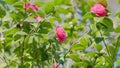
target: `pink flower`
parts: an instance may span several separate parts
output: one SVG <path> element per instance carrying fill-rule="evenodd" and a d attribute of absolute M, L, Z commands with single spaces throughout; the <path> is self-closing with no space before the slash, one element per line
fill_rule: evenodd
<path fill-rule="evenodd" d="M 105 6 L 99 3 L 97 3 L 92 6 L 91 7 L 91 12 L 95 14 L 97 14 L 95 15 L 99 17 L 106 16 L 107 13 L 106 10 Z"/>
<path fill-rule="evenodd" d="M 52 64 L 52 68 L 62 68 L 62 67 L 59 63 L 55 62 Z"/>
<path fill-rule="evenodd" d="M 44 19 L 38 16 L 35 16 L 34 19 L 38 22 L 42 21 Z"/>
<path fill-rule="evenodd" d="M 34 11 L 38 11 L 38 7 L 36 5 L 32 4 L 31 7 Z"/>
<path fill-rule="evenodd" d="M 60 26 L 57 26 L 56 29 L 56 36 L 58 37 L 58 41 L 61 42 L 65 41 L 66 39 L 66 33 L 64 29 Z"/>
<path fill-rule="evenodd" d="M 24 6 L 24 9 L 27 10 L 31 8 L 31 4 L 30 3 L 26 3 Z"/>

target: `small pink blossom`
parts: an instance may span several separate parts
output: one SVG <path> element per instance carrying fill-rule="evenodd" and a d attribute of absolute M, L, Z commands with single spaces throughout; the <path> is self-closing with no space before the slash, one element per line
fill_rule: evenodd
<path fill-rule="evenodd" d="M 31 7 L 34 11 L 38 11 L 38 7 L 36 5 L 32 4 Z"/>
<path fill-rule="evenodd" d="M 105 6 L 99 3 L 97 3 L 92 6 L 91 7 L 91 12 L 95 14 L 97 14 L 95 15 L 99 17 L 106 16 L 107 15 L 106 8 Z"/>
<path fill-rule="evenodd" d="M 56 29 L 56 35 L 58 39 L 59 42 L 62 42 L 66 40 L 66 33 L 64 29 L 60 26 L 57 26 Z"/>
<path fill-rule="evenodd" d="M 31 4 L 30 3 L 26 3 L 24 6 L 24 9 L 27 10 L 31 8 Z"/>
<path fill-rule="evenodd" d="M 44 19 L 38 16 L 35 16 L 34 19 L 38 22 L 42 21 Z"/>
<path fill-rule="evenodd" d="M 55 62 L 52 64 L 52 68 L 62 68 L 62 67 L 59 63 Z"/>

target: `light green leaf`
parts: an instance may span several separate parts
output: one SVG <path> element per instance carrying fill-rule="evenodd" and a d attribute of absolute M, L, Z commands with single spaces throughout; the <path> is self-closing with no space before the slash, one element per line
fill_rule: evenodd
<path fill-rule="evenodd" d="M 89 19 L 95 17 L 95 15 L 90 12 L 86 13 L 83 17 L 83 19 Z"/>
<path fill-rule="evenodd" d="M 23 36 L 27 35 L 27 33 L 20 31 L 18 32 L 17 32 L 12 36 L 15 37 L 17 35 Z"/>
<path fill-rule="evenodd" d="M 45 13 L 46 11 L 46 14 L 48 14 L 52 12 L 54 12 L 54 3 L 53 2 L 50 2 L 46 3 L 46 4 L 44 8 Z"/>
<path fill-rule="evenodd" d="M 5 0 L 6 3 L 11 4 L 15 4 L 13 3 L 20 1 L 18 0 Z"/>
<path fill-rule="evenodd" d="M 70 54 L 69 57 L 69 59 L 70 57 L 73 61 L 78 62 L 80 61 L 79 55 L 74 54 Z"/>

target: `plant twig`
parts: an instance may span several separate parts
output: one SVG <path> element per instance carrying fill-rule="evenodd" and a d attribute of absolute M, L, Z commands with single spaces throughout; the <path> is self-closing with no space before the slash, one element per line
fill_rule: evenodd
<path fill-rule="evenodd" d="M 115 45 L 114 53 L 116 53 L 116 48 L 117 50 L 120 40 L 120 36 L 118 36 L 117 41 Z M 115 58 L 113 54 L 112 59 L 113 57 L 113 63 L 114 61 L 116 57 Z"/>
<path fill-rule="evenodd" d="M 103 42 L 106 48 L 108 55 L 111 56 L 107 45 L 105 41 L 105 38 L 104 38 L 102 33 L 100 29 L 99 32 L 101 36 L 102 39 L 103 37 Z"/>

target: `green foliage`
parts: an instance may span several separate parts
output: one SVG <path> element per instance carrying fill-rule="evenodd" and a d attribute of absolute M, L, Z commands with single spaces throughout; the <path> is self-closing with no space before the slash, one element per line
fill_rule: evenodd
<path fill-rule="evenodd" d="M 55 61 L 62 65 L 62 68 L 113 68 L 115 63 L 118 64 L 118 68 L 119 68 L 120 62 L 119 55 L 117 54 L 119 50 L 120 45 L 120 23 L 119 25 L 120 12 L 115 12 L 116 15 L 111 17 L 108 12 L 107 16 L 101 17 L 97 17 L 96 14 L 90 12 L 90 7 L 97 2 L 102 3 L 106 8 L 108 10 L 107 0 L 25 0 L 0 0 L 0 54 L 1 52 L 0 59 L 1 59 L 0 64 L 1 68 L 51 68 L 53 63 Z M 56 33 L 55 29 L 57 25 L 59 25 L 64 28 L 65 31 L 67 36 L 65 41 L 63 42 L 59 42 Z M 25 10 L 24 5 L 26 3 L 28 3 L 36 5 L 39 9 L 38 11 L 34 11 L 31 7 Z M 34 18 L 35 16 L 39 16 L 41 20 L 39 21 Z M 119 3 L 120 0 L 118 0 Z"/>
<path fill-rule="evenodd" d="M 54 3 L 52 2 L 48 2 L 47 4 L 46 2 L 46 6 L 45 4 L 44 10 L 47 14 L 55 12 L 54 11 Z"/>
<path fill-rule="evenodd" d="M 11 0 L 13 1 L 9 0 L 5 0 L 5 2 L 9 4 L 13 4 L 19 0 Z"/>

